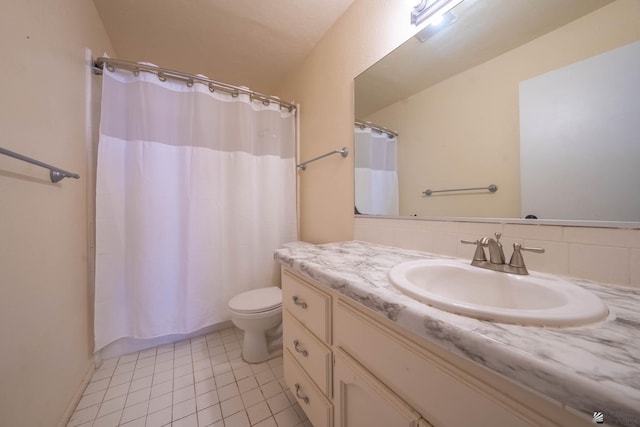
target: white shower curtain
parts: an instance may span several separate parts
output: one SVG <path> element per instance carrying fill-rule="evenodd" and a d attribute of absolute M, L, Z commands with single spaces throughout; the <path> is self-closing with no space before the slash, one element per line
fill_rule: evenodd
<path fill-rule="evenodd" d="M 191 87 L 180 81 L 161 82 L 154 74 L 104 70 L 96 193 L 95 350 L 121 338 L 154 338 L 172 334 L 186 334 L 229 319 L 227 301 L 237 293 L 274 284 L 278 277 L 272 254 L 283 242 L 296 240 L 295 161 L 295 116 L 273 104 L 265 106 L 242 95 L 236 98 L 223 93 L 211 93 L 206 85 L 196 84 Z"/>
<path fill-rule="evenodd" d="M 384 133 L 380 134 L 368 128 L 355 127 L 355 207 L 360 214 L 379 215 L 399 215 L 399 200 L 397 166 L 397 137 L 389 138 L 388 134 Z"/>

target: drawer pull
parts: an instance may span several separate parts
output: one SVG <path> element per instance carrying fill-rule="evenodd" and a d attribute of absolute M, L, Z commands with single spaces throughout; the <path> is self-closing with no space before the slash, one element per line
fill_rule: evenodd
<path fill-rule="evenodd" d="M 308 308 L 307 307 L 307 303 L 302 300 L 297 296 L 293 296 L 292 299 L 294 303 L 295 304 L 302 307 L 304 309 Z"/>
<path fill-rule="evenodd" d="M 303 400 L 305 404 L 309 404 L 309 398 L 306 396 L 300 394 L 301 387 L 300 384 L 296 383 L 295 385 L 296 391 L 296 396 L 302 400 Z"/>
<path fill-rule="evenodd" d="M 297 339 L 293 341 L 294 347 L 297 352 L 302 354 L 304 357 L 308 357 L 308 351 L 300 348 L 299 347 L 300 342 Z"/>

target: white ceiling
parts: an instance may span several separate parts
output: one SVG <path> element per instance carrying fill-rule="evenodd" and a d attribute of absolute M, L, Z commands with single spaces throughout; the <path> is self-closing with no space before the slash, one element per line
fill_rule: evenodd
<path fill-rule="evenodd" d="M 195 74 L 203 74 L 212 79 L 230 84 L 247 86 L 254 90 L 269 94 L 277 87 L 290 71 L 300 64 L 326 32 L 355 0 L 94 0 L 118 59 L 151 62 L 159 66 Z"/>

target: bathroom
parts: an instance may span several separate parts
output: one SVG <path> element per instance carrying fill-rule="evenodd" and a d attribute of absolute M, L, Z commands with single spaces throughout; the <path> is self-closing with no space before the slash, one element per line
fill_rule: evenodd
<path fill-rule="evenodd" d="M 1 321 L 0 426 L 65 426 L 83 392 L 81 386 L 93 368 L 93 292 L 90 266 L 92 217 L 86 180 L 65 180 L 52 186 L 42 179 L 42 170 L 2 156 L 0 160 L 0 186 L 3 197 L 0 231 L 3 238 L 0 305 Z M 560 225 L 537 226 L 530 223 L 473 221 L 426 221 L 392 218 L 354 217 L 353 156 L 332 156 L 314 163 L 298 175 L 299 239 L 316 244 L 357 240 L 471 260 L 474 248 L 457 243 L 502 231 L 505 248 L 515 241 L 548 249 L 546 256 L 526 254 L 529 269 L 587 279 L 622 287 L 640 288 L 640 232 L 637 228 L 575 227 Z M 4 1 L 0 28 L 3 63 L 1 127 L 4 135 L 1 146 L 84 175 L 88 175 L 86 103 L 86 48 L 118 58 L 110 39 L 117 36 L 107 32 L 93 1 Z M 298 160 L 303 161 L 342 147 L 353 148 L 354 78 L 409 39 L 418 31 L 409 18 L 415 1 L 356 0 L 342 4 L 343 12 L 303 60 L 290 68 L 270 93 L 300 105 Z M 597 46 L 595 53 L 640 39 L 640 6 L 637 0 L 618 0 L 604 7 L 617 18 L 614 31 L 598 20 L 597 30 L 576 35 L 576 45 Z M 619 34 L 620 39 L 608 47 L 602 34 Z M 180 69 L 195 73 L 201 72 L 187 65 Z M 253 86 L 251 81 L 239 84 Z"/>

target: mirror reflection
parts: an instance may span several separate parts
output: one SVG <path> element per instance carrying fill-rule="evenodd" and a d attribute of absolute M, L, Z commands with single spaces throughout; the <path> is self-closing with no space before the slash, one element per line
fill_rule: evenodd
<path fill-rule="evenodd" d="M 640 106 L 640 33 L 637 29 L 638 2 L 631 0 L 465 0 L 452 11 L 456 16 L 450 25 L 437 31 L 429 27 L 355 78 L 355 141 L 355 213 L 392 216 L 522 218 L 531 216 L 544 220 L 576 220 L 640 222 L 640 143 L 640 122 L 637 117 Z M 494 184 L 498 191 L 488 191 Z"/>

